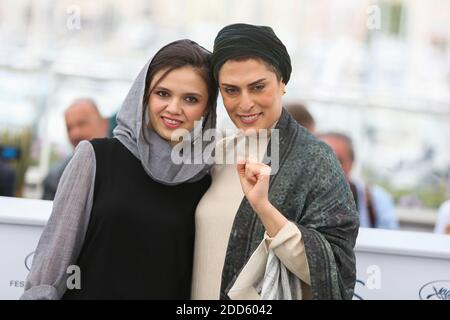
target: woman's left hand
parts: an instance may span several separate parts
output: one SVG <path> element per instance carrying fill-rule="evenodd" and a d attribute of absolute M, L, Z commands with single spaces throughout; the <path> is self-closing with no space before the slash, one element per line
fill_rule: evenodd
<path fill-rule="evenodd" d="M 261 163 L 255 158 L 250 158 L 246 160 L 242 159 L 238 161 L 237 169 L 244 194 L 252 207 L 257 213 L 265 206 L 270 205 L 268 197 L 271 167 L 262 163 Z"/>
<path fill-rule="evenodd" d="M 271 237 L 275 237 L 277 234 L 288 221 L 286 217 L 282 214 L 270 203 L 268 195 L 269 193 L 269 186 L 271 167 L 259 162 L 258 162 L 256 158 L 250 158 L 247 160 L 242 160 L 238 161 L 237 168 L 242 188 L 245 196 L 265 227 L 267 234 Z"/>

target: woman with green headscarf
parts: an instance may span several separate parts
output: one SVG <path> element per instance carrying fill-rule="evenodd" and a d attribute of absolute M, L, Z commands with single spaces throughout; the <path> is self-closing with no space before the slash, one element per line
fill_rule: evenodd
<path fill-rule="evenodd" d="M 222 29 L 215 38 L 212 62 L 214 76 L 219 86 L 225 107 L 231 119 L 240 130 L 239 134 L 221 140 L 216 148 L 216 156 L 235 152 L 241 141 L 245 141 L 249 136 L 268 137 L 259 133 L 269 130 L 269 138 L 254 154 L 244 151 L 244 158 L 235 163 L 216 163 L 211 172 L 213 183 L 198 205 L 196 212 L 196 235 L 194 259 L 192 299 L 247 299 L 352 299 L 356 275 L 354 247 L 359 225 L 358 216 L 352 196 L 340 166 L 332 150 L 302 127 L 282 108 L 282 98 L 292 70 L 289 53 L 270 27 L 242 24 L 233 24 Z M 252 277 L 261 271 L 261 261 L 267 261 L 262 271 L 263 279 L 257 282 Z M 268 253 L 265 260 L 260 258 Z"/>

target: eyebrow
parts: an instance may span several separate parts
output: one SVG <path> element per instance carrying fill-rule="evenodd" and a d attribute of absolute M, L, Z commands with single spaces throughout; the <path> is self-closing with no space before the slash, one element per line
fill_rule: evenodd
<path fill-rule="evenodd" d="M 199 93 L 191 92 L 189 92 L 184 94 L 187 96 L 196 96 L 200 98 L 203 96 Z"/>
<path fill-rule="evenodd" d="M 152 90 L 155 91 L 159 90 L 171 92 L 173 91 L 169 89 L 161 86 L 157 86 L 157 87 Z M 184 95 L 191 95 L 196 96 L 201 98 L 202 96 L 203 98 L 202 94 L 193 92 L 187 92 L 189 93 L 184 93 Z"/>
<path fill-rule="evenodd" d="M 247 85 L 248 86 L 252 86 L 260 82 L 262 82 L 266 80 L 266 78 L 262 78 L 260 79 L 255 81 Z M 224 83 L 220 84 L 223 86 L 236 87 L 238 86 L 230 84 Z"/>
<path fill-rule="evenodd" d="M 160 86 L 158 86 L 154 88 L 153 91 L 159 90 L 171 92 L 172 91 L 167 88 Z"/>

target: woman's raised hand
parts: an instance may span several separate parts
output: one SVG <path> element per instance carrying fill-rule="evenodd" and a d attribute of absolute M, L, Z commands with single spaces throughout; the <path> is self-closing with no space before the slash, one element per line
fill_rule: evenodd
<path fill-rule="evenodd" d="M 258 212 L 265 206 L 269 204 L 268 196 L 270 175 L 271 170 L 270 166 L 264 164 L 258 161 L 256 157 L 251 156 L 247 159 L 238 159 L 237 168 L 241 185 L 245 196 L 254 210 Z"/>

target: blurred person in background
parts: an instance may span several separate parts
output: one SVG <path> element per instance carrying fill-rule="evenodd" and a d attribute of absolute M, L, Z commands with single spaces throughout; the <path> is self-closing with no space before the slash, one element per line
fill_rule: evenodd
<path fill-rule="evenodd" d="M 438 234 L 446 234 L 450 235 L 450 200 L 448 200 L 441 205 L 439 209 L 436 223 L 435 227 L 434 232 Z"/>
<path fill-rule="evenodd" d="M 315 132 L 316 124 L 314 119 L 311 114 L 308 110 L 306 106 L 300 103 L 290 103 L 285 106 L 286 109 L 298 123 L 299 124 L 307 129 L 310 133 L 314 134 Z"/>
<path fill-rule="evenodd" d="M 14 168 L 9 165 L 9 164 L 3 161 L 0 156 L 0 196 L 5 196 L 10 197 L 14 196 L 15 183 L 16 175 Z"/>
<path fill-rule="evenodd" d="M 370 185 L 362 181 L 353 180 L 350 175 L 355 159 L 355 154 L 352 141 L 350 137 L 344 134 L 335 132 L 319 133 L 318 137 L 332 148 L 341 164 L 342 168 L 349 183 L 360 215 L 360 226 L 364 227 L 388 229 L 394 229 L 398 228 L 398 221 L 394 211 L 395 207 L 391 195 L 379 186 L 374 185 Z"/>
<path fill-rule="evenodd" d="M 73 148 L 76 148 L 79 143 L 84 140 L 91 140 L 95 138 L 102 138 L 108 136 L 108 119 L 103 118 L 99 111 L 95 101 L 89 98 L 80 98 L 72 102 L 65 112 L 65 119 L 68 136 Z M 42 199 L 45 200 L 53 200 L 55 196 L 58 185 L 65 168 L 71 159 L 72 155 L 58 162 L 50 168 L 49 172 L 43 182 L 44 188 Z"/>

